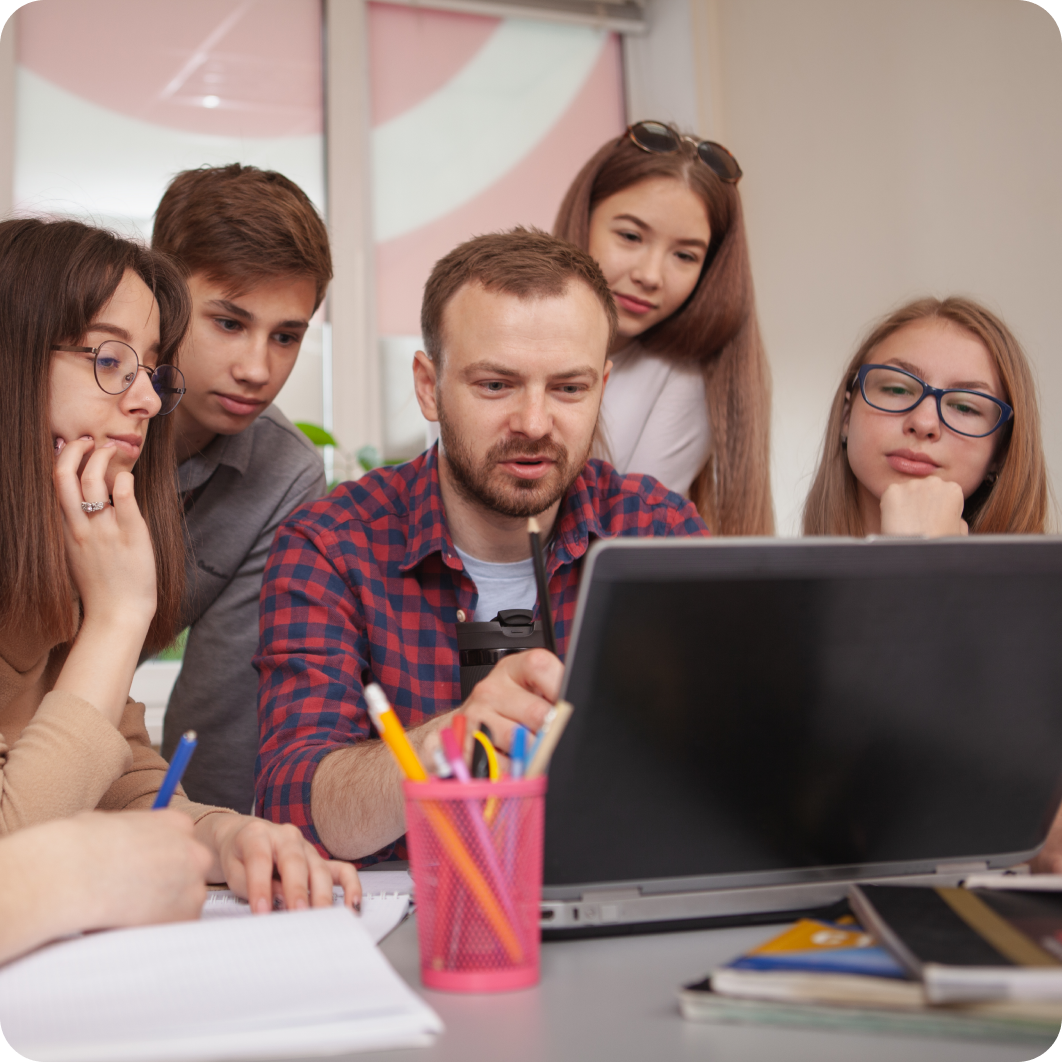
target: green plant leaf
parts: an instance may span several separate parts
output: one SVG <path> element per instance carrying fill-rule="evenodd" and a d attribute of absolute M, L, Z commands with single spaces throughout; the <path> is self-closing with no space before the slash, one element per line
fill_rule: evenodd
<path fill-rule="evenodd" d="M 331 433 L 321 426 L 308 422 L 296 422 L 295 426 L 302 431 L 315 446 L 331 446 L 338 447 L 339 443 Z"/>

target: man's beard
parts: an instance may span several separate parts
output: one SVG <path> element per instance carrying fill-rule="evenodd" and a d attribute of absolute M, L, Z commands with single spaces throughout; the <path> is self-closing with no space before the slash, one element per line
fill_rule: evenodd
<path fill-rule="evenodd" d="M 465 497 L 489 510 L 508 517 L 525 518 L 542 513 L 563 497 L 581 472 L 589 456 L 591 446 L 574 463 L 564 446 L 548 438 L 533 443 L 516 437 L 491 446 L 482 462 L 477 464 L 471 448 L 446 417 L 441 402 L 436 398 L 443 451 L 456 487 Z M 541 456 L 553 462 L 553 468 L 540 478 L 531 480 L 519 479 L 497 468 L 500 461 Z"/>

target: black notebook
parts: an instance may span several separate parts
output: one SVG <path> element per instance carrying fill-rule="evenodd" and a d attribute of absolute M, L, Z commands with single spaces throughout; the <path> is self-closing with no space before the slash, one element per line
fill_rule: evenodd
<path fill-rule="evenodd" d="M 1062 893 L 906 886 L 860 885 L 851 887 L 849 901 L 863 927 L 883 944 L 913 977 L 923 980 L 927 997 L 932 1003 L 1001 999 L 1062 1000 Z"/>

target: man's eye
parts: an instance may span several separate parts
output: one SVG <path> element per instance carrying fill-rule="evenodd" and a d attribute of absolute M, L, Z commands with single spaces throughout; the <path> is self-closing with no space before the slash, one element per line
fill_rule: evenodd
<path fill-rule="evenodd" d="M 499 393 L 504 389 L 505 385 L 504 381 L 486 381 L 483 386 L 491 393 Z"/>
<path fill-rule="evenodd" d="M 571 395 L 575 395 L 581 393 L 583 389 L 582 385 L 576 384 L 567 384 L 561 385 L 560 389 L 564 394 Z"/>
<path fill-rule="evenodd" d="M 288 333 L 278 333 L 273 336 L 275 342 L 282 346 L 291 346 L 299 343 L 301 337 Z"/>
<path fill-rule="evenodd" d="M 222 330 L 233 332 L 238 331 L 241 326 L 239 322 L 233 319 L 216 317 L 214 320 Z"/>

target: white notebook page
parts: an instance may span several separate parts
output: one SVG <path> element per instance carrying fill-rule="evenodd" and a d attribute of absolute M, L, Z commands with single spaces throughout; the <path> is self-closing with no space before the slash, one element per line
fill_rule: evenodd
<path fill-rule="evenodd" d="M 374 945 L 361 921 L 347 910 L 335 907 L 251 918 L 225 918 L 99 933 L 51 945 L 0 969 L 0 1024 L 11 1047 L 39 1062 L 176 1062 L 180 1060 L 295 1057 L 339 1051 L 426 1044 L 443 1026 L 435 1013 L 409 989 Z"/>

